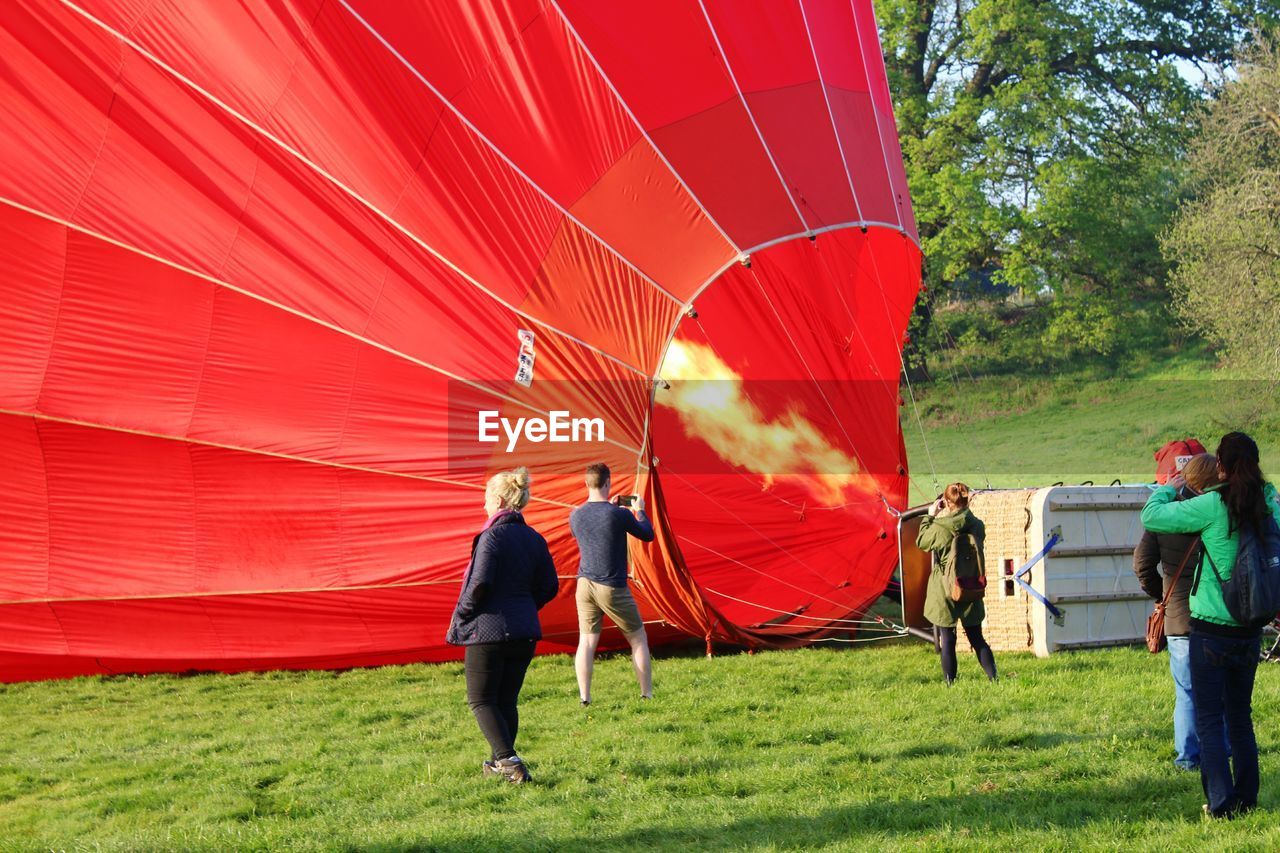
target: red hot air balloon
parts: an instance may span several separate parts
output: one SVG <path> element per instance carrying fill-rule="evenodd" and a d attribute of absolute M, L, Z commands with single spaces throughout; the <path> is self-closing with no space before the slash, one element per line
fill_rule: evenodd
<path fill-rule="evenodd" d="M 607 461 L 619 490 L 646 495 L 660 534 L 653 546 L 632 545 L 637 592 L 658 640 L 687 635 L 753 645 L 807 642 L 846 632 L 886 583 L 894 562 L 892 511 L 906 500 L 905 458 L 898 420 L 899 347 L 919 282 L 920 256 L 870 0 L 430 0 L 11 0 L 0 6 L 0 488 L 0 679 L 15 681 L 92 673 L 333 667 L 456 658 L 443 639 L 490 473 L 524 463 L 533 469 L 534 500 L 525 515 L 549 539 L 566 587 L 544 613 L 545 651 L 566 651 L 577 641 L 570 583 L 577 555 L 565 521 L 588 462 Z M 550 441 L 557 432 L 580 427 L 578 441 Z"/>

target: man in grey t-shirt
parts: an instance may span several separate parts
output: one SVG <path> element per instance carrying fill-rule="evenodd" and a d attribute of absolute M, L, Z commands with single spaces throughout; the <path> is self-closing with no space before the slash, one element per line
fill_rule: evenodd
<path fill-rule="evenodd" d="M 574 662 L 583 706 L 590 704 L 594 656 L 600 640 L 604 615 L 608 615 L 623 633 L 631 647 L 633 665 L 643 699 L 652 696 L 651 658 L 642 618 L 627 585 L 627 535 L 646 542 L 654 540 L 654 529 L 645 514 L 643 497 L 636 497 L 632 510 L 610 503 L 610 471 L 604 463 L 597 463 L 587 467 L 585 479 L 589 500 L 572 511 L 569 522 L 571 531 L 578 543 L 581 555 L 577 583 L 576 599 L 581 636 Z"/>

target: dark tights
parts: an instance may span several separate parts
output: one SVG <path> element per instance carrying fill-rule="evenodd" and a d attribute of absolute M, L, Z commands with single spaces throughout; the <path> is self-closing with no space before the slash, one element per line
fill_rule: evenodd
<path fill-rule="evenodd" d="M 515 755 L 515 741 L 518 730 L 517 699 L 534 650 L 535 641 L 530 639 L 467 646 L 465 653 L 465 672 L 468 703 L 482 732 L 490 744 L 492 759 L 505 759 Z"/>
<path fill-rule="evenodd" d="M 956 648 L 957 634 L 955 627 L 934 626 L 935 640 L 939 649 L 944 677 L 949 684 L 956 679 L 957 672 Z M 994 681 L 997 677 L 996 667 L 992 651 L 982 634 L 981 625 L 963 626 L 966 637 L 977 655 L 981 666 L 989 679 Z"/>

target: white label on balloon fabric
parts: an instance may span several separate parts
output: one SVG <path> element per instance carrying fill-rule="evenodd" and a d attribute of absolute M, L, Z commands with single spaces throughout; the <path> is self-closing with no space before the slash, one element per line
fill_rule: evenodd
<path fill-rule="evenodd" d="M 517 334 L 520 344 L 515 381 L 523 387 L 529 388 L 533 380 L 533 372 L 535 356 L 534 351 L 535 337 L 533 331 L 520 329 Z"/>

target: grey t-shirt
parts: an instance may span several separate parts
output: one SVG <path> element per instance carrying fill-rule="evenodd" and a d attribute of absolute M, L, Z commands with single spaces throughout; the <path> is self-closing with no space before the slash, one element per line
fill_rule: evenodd
<path fill-rule="evenodd" d="M 637 517 L 629 510 L 605 501 L 588 501 L 572 511 L 569 521 L 571 531 L 578 543 L 581 555 L 578 576 L 612 587 L 625 587 L 627 583 L 627 549 L 626 538 L 629 533 L 642 541 L 652 541 L 655 535 L 652 525 L 642 511 Z"/>

